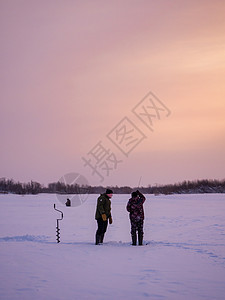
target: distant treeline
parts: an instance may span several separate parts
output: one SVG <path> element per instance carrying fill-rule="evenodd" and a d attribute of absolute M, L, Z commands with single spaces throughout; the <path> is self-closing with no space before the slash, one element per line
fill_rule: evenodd
<path fill-rule="evenodd" d="M 37 182 L 32 181 L 27 183 L 14 182 L 14 180 L 2 178 L 0 181 L 0 193 L 28 194 L 50 193 L 69 194 L 81 194 L 85 193 L 94 194 L 100 194 L 105 192 L 106 187 L 101 186 L 80 186 L 76 184 L 69 185 L 61 182 L 51 183 L 46 187 Z M 147 194 L 156 194 L 154 195 L 165 194 L 167 195 L 172 194 L 178 194 L 213 193 L 225 193 L 225 180 L 209 180 L 205 180 L 185 181 L 179 183 L 164 185 L 158 185 L 138 188 L 142 193 Z M 123 187 L 113 186 L 108 187 L 106 188 L 111 188 L 115 194 L 129 194 L 133 191 L 137 189 L 137 187 L 121 186 Z"/>

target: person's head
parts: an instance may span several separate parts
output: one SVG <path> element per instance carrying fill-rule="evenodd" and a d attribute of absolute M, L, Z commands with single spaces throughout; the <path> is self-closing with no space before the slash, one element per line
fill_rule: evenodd
<path fill-rule="evenodd" d="M 108 197 L 111 198 L 113 194 L 113 191 L 110 189 L 106 189 L 106 192 L 105 192 Z"/>
<path fill-rule="evenodd" d="M 137 192 L 132 192 L 131 196 L 132 194 L 132 198 L 136 198 L 138 196 Z"/>

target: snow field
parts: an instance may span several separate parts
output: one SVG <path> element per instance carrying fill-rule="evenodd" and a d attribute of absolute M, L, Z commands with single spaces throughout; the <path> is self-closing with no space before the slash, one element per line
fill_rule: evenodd
<path fill-rule="evenodd" d="M 156 196 L 146 195 L 145 209 L 144 240 L 148 245 L 142 247 L 130 245 L 130 224 L 125 207 L 130 195 L 113 195 L 112 206 L 113 224 L 108 226 L 104 245 L 94 246 L 96 223 L 94 219 L 97 195 L 90 195 L 85 203 L 78 207 L 65 207 L 57 199 L 55 195 L 41 194 L 36 196 L 0 195 L 0 300 L 30 299 L 34 300 L 95 299 L 99 300 L 108 299 L 195 299 L 225 299 L 225 195 L 221 194 Z M 56 244 L 56 219 L 61 215 L 52 208 L 54 203 L 64 214 L 64 218 L 60 223 L 60 243 Z"/>

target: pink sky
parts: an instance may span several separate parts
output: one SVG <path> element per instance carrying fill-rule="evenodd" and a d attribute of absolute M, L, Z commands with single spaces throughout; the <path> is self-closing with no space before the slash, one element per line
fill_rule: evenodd
<path fill-rule="evenodd" d="M 0 112 L 1 146 L 0 177 L 13 178 L 20 181 L 34 180 L 45 184 L 57 180 L 63 175 L 70 172 L 77 172 L 83 174 L 91 184 L 136 186 L 142 175 L 142 185 L 172 183 L 180 181 L 206 178 L 224 179 L 225 153 L 225 11 L 225 2 L 219 0 L 171 1 L 69 1 L 33 1 L 20 1 L 1 1 L 0 7 L 1 55 L 1 108 Z M 126 157 L 106 136 L 125 116 L 134 123 L 146 137 Z M 132 109 L 151 90 L 172 113 L 167 117 L 164 116 L 154 124 L 154 132 L 150 130 L 132 114 Z M 107 176 L 100 162 L 97 166 L 104 176 L 103 183 L 97 174 L 92 175 L 91 167 L 85 166 L 82 157 L 94 159 L 89 152 L 99 141 L 122 162 L 112 169 Z"/>

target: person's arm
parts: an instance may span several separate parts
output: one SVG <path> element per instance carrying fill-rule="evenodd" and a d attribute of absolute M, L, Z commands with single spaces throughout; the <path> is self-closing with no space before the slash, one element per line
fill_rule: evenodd
<path fill-rule="evenodd" d="M 113 222 L 111 214 L 110 213 L 109 220 L 109 224 L 112 224 Z"/>
<path fill-rule="evenodd" d="M 127 206 L 126 208 L 129 213 L 131 210 L 131 205 L 130 201 L 128 201 Z"/>
<path fill-rule="evenodd" d="M 103 197 L 99 197 L 98 199 L 98 203 L 97 206 L 98 210 L 101 215 L 104 214 L 105 214 L 105 210 L 104 206 L 105 202 Z"/>
<path fill-rule="evenodd" d="M 98 200 L 98 209 L 102 217 L 103 221 L 106 221 L 107 219 L 107 218 L 105 210 L 105 199 L 103 197 L 99 197 Z"/>

